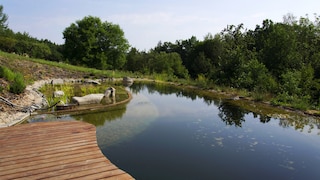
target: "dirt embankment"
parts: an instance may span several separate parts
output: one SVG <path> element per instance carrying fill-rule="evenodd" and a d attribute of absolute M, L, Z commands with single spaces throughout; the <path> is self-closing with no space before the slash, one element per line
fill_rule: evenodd
<path fill-rule="evenodd" d="M 26 60 L 10 59 L 0 56 L 0 65 L 5 66 L 9 68 L 13 71 L 22 73 L 27 81 L 32 81 L 32 85 L 28 85 L 26 89 L 23 93 L 18 95 L 10 93 L 7 89 L 9 84 L 4 78 L 0 78 L 0 85 L 4 89 L 0 92 L 0 96 L 8 100 L 19 107 L 13 107 L 7 104 L 0 101 L 0 127 L 5 127 L 10 126 L 30 115 L 27 113 L 20 112 L 22 106 L 23 107 L 30 106 L 34 104 L 38 104 L 42 99 L 40 95 L 32 89 L 39 87 L 43 83 L 49 82 L 53 79 L 68 79 L 72 78 L 76 79 L 80 79 L 89 75 L 83 72 L 71 71 L 60 68 L 42 64 L 36 63 Z"/>

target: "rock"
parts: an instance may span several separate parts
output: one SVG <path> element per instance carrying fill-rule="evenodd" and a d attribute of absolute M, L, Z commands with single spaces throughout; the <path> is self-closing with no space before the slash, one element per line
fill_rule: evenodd
<path fill-rule="evenodd" d="M 116 89 L 112 87 L 110 87 L 105 91 L 104 96 L 105 97 L 115 97 L 115 93 Z"/>
<path fill-rule="evenodd" d="M 232 100 L 239 100 L 241 98 L 239 96 L 236 96 L 232 97 Z"/>
<path fill-rule="evenodd" d="M 133 83 L 133 79 L 129 77 L 125 77 L 124 76 L 123 81 L 124 86 L 127 86 L 128 87 L 132 85 Z"/>
<path fill-rule="evenodd" d="M 95 80 L 86 80 L 83 82 L 90 84 L 100 85 L 101 83 Z"/>
<path fill-rule="evenodd" d="M 62 79 L 53 79 L 51 82 L 52 85 L 63 84 L 64 84 L 64 80 Z"/>
<path fill-rule="evenodd" d="M 54 97 L 61 97 L 65 95 L 66 94 L 62 91 L 54 91 L 53 96 Z"/>
<path fill-rule="evenodd" d="M 75 103 L 79 105 L 94 104 L 99 104 L 104 96 L 104 94 L 91 94 L 81 97 L 73 97 L 71 101 L 73 102 L 71 103 Z"/>

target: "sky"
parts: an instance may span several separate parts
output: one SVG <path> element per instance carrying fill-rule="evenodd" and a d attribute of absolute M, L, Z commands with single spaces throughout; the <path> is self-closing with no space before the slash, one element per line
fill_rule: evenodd
<path fill-rule="evenodd" d="M 275 22 L 282 22 L 284 15 L 290 13 L 298 18 L 305 17 L 307 13 L 312 21 L 314 12 L 320 16 L 320 0 L 270 0 L 266 1 L 254 0 L 166 0 L 157 1 L 153 0 L 0 0 L 0 4 L 4 7 L 3 12 L 9 16 L 8 22 L 9 28 L 16 32 L 26 32 L 33 37 L 40 39 L 47 39 L 58 44 L 64 44 L 64 41 L 62 32 L 73 23 L 84 18 L 86 16 L 93 16 L 98 17 L 103 21 L 107 21 L 114 24 L 118 24 L 125 34 L 125 37 L 131 46 L 141 50 L 149 50 L 157 45 L 159 41 L 164 42 L 174 42 L 177 40 L 185 40 L 195 36 L 201 41 L 209 33 L 214 35 L 220 32 L 229 25 L 238 25 L 243 23 L 245 28 L 254 30 L 255 27 L 262 24 L 263 20 L 269 19 Z"/>

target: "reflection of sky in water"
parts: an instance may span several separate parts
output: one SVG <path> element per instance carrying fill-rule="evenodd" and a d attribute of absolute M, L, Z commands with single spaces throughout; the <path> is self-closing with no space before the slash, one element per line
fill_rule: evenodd
<path fill-rule="evenodd" d="M 177 98 L 175 94 L 167 95 L 159 95 L 159 93 L 155 93 L 152 95 L 147 95 L 151 101 L 161 107 L 161 111 L 160 116 L 164 117 L 169 116 L 174 116 L 178 113 L 190 114 L 199 113 L 209 113 L 208 116 L 210 116 L 218 113 L 218 109 L 214 108 L 212 108 L 210 112 L 207 111 L 207 107 L 203 105 L 203 101 L 199 99 L 194 101 L 185 97 L 181 97 Z"/>
<path fill-rule="evenodd" d="M 299 179 L 302 177 L 309 177 L 310 180 L 320 174 L 315 170 L 320 164 L 319 160 L 320 154 L 320 137 L 316 135 L 319 131 L 316 127 L 312 133 L 301 132 L 296 130 L 292 126 L 284 127 L 280 126 L 282 120 L 276 119 L 272 119 L 267 123 L 260 123 L 259 116 L 255 118 L 252 113 L 244 113 L 244 121 L 241 126 L 229 125 L 222 121 L 219 115 L 219 109 L 214 105 L 207 106 L 202 99 L 191 100 L 190 98 L 182 97 L 176 98 L 176 94 L 166 95 L 159 95 L 159 93 L 152 94 L 145 94 L 157 108 L 159 112 L 159 116 L 154 123 L 152 127 L 153 131 L 158 131 L 166 133 L 166 137 L 169 136 L 173 139 L 162 139 L 163 134 L 154 135 L 154 146 L 159 147 L 164 150 L 153 149 L 154 155 L 147 156 L 150 152 L 139 152 L 161 164 L 161 160 L 153 156 L 160 156 L 172 159 L 182 156 L 177 154 L 192 152 L 188 157 L 195 165 L 198 161 L 204 163 L 196 167 L 216 172 L 216 176 L 209 176 L 203 175 L 204 178 L 209 177 L 220 177 L 223 179 L 231 177 L 222 172 L 227 172 L 227 169 L 234 170 L 234 178 L 237 174 L 244 179 L 263 179 L 286 178 Z M 139 146 L 145 147 L 143 141 L 139 143 L 139 138 L 143 139 L 143 135 L 153 137 L 153 132 L 148 131 L 140 135 L 137 140 L 132 142 L 134 147 Z M 209 170 L 208 167 L 216 167 L 219 172 L 214 171 L 214 169 Z M 240 115 L 229 110 L 230 115 Z M 181 165 L 184 167 L 191 164 L 184 164 L 182 159 Z M 183 177 L 195 179 L 191 175 Z M 161 145 L 156 145 L 158 142 L 166 142 Z M 181 150 L 176 150 L 178 143 Z M 145 160 L 141 157 L 139 157 L 141 162 Z M 175 150 L 180 153 L 174 154 Z M 250 172 L 257 175 L 252 175 L 248 172 Z"/>
<path fill-rule="evenodd" d="M 277 162 L 278 167 L 292 171 L 298 168 L 299 170 L 314 166 L 312 163 L 308 165 L 305 161 L 314 162 L 315 159 L 319 160 L 320 150 L 319 136 L 315 136 L 312 134 L 299 133 L 292 127 L 285 128 L 279 127 L 278 120 L 273 120 L 266 124 L 261 123 L 250 114 L 245 117 L 246 121 L 241 128 L 236 128 L 229 126 L 222 125 L 219 121 L 212 122 L 207 119 L 196 119 L 192 122 L 195 127 L 194 138 L 200 144 L 198 145 L 206 146 L 214 151 L 224 150 L 241 155 L 244 158 L 255 158 L 253 152 L 260 154 L 256 154 L 257 160 L 260 159 L 264 161 L 263 163 L 269 164 L 266 162 Z M 315 164 L 319 165 L 320 163 L 318 162 Z"/>
<path fill-rule="evenodd" d="M 159 113 L 157 109 L 147 97 L 141 94 L 137 95 L 133 93 L 133 98 L 129 104 L 127 105 L 127 109 L 125 113 L 121 119 L 110 121 L 105 122 L 104 126 L 97 127 L 97 136 L 98 142 L 101 147 L 108 146 L 113 144 L 118 143 L 124 140 L 127 140 L 143 131 L 153 120 L 155 120 Z"/>
<path fill-rule="evenodd" d="M 314 124 L 309 122 L 302 130 L 297 130 L 286 120 L 275 119 L 262 123 L 258 115 L 224 104 L 219 108 L 213 104 L 209 105 L 200 98 L 193 99 L 185 97 L 177 98 L 175 94 L 161 95 L 157 92 L 149 93 L 147 89 L 143 89 L 140 93 L 133 94 L 133 98 L 127 106 L 125 114 L 120 118 L 110 121 L 105 121 L 104 126 L 97 126 L 97 135 L 98 143 L 104 154 L 115 164 L 131 174 L 137 179 L 261 179 L 319 179 L 320 173 L 320 141 L 319 130 L 316 124 L 310 132 L 310 125 Z"/>

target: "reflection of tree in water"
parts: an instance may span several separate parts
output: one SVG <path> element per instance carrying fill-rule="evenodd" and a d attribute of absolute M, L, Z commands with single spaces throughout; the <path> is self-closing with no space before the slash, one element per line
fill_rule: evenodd
<path fill-rule="evenodd" d="M 135 94 L 138 94 L 139 93 L 146 88 L 145 84 L 140 82 L 134 82 L 132 86 L 129 87 L 130 91 Z"/>
<path fill-rule="evenodd" d="M 192 99 L 190 100 L 195 100 L 195 99 L 200 96 L 196 93 L 199 93 L 199 90 L 193 89 L 184 88 L 174 85 L 169 85 L 164 83 L 148 82 L 135 82 L 130 88 L 132 93 L 138 93 L 143 90 L 147 88 L 149 93 L 151 94 L 158 93 L 161 95 L 165 95 L 176 94 L 177 97 L 186 97 Z"/>
<path fill-rule="evenodd" d="M 254 117 L 254 118 L 258 118 L 259 117 L 261 123 L 268 123 L 271 119 L 271 117 L 266 115 L 258 114 L 254 112 L 252 112 Z"/>
<path fill-rule="evenodd" d="M 311 131 L 316 131 L 320 136 L 320 130 L 319 132 L 320 126 L 320 120 L 316 118 L 310 117 L 310 118 L 299 116 L 295 116 L 297 117 L 281 118 L 280 118 L 279 122 L 279 126 L 284 127 L 282 128 L 294 127 L 298 132 L 298 130 L 301 132 L 306 131 L 309 133 L 313 132 Z"/>
<path fill-rule="evenodd" d="M 219 117 L 228 125 L 234 125 L 237 127 L 242 127 L 242 123 L 245 122 L 244 115 L 248 112 L 243 109 L 232 104 L 226 101 L 225 102 L 221 102 L 220 106 L 218 107 L 219 111 Z"/>
<path fill-rule="evenodd" d="M 218 96 L 214 98 L 203 91 L 197 89 L 191 88 L 186 88 L 181 86 L 169 85 L 164 83 L 148 82 L 135 82 L 130 88 L 133 93 L 138 93 L 146 88 L 150 94 L 158 93 L 161 95 L 165 95 L 176 94 L 177 97 L 186 97 L 194 100 L 201 97 L 208 106 L 213 104 L 218 107 L 219 111 L 219 117 L 228 125 L 233 125 L 241 127 L 244 120 L 245 122 L 244 115 L 252 111 L 243 109 L 243 106 L 232 105 L 232 103 L 227 101 L 219 100 Z M 279 122 L 279 126 L 286 128 L 287 127 L 293 127 L 297 130 L 303 130 L 305 126 L 308 126 L 310 132 L 313 130 L 319 130 L 320 123 L 318 119 L 314 119 L 294 117 L 289 119 L 281 119 Z M 268 109 L 264 111 L 257 107 L 261 113 L 256 113 L 252 112 L 254 117 L 259 119 L 261 123 L 266 123 L 270 122 L 272 118 L 269 114 L 278 113 L 273 110 Z"/>
<path fill-rule="evenodd" d="M 122 118 L 122 117 L 126 111 L 126 105 L 118 105 L 120 106 L 110 107 L 105 111 L 101 112 L 102 111 L 97 112 L 87 113 L 79 115 L 72 115 L 73 118 L 77 120 L 87 122 L 96 126 L 103 126 L 105 122 L 106 121 L 110 121 Z"/>

